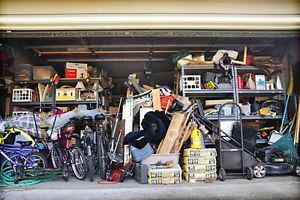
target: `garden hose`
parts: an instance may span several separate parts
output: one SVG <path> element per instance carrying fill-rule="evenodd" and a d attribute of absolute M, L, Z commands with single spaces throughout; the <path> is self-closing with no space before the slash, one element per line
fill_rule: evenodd
<path fill-rule="evenodd" d="M 52 176 L 54 177 L 40 178 L 33 178 L 35 177 L 28 179 L 19 181 L 18 183 L 15 183 L 15 180 L 13 174 L 14 173 L 12 167 L 8 165 L 9 166 L 4 166 L 9 162 L 7 159 L 6 161 L 2 163 L 1 168 L 1 175 L 0 173 L 1 180 L 0 185 L 17 186 L 24 186 L 36 184 L 41 182 L 50 181 L 55 179 L 58 177 Z"/>

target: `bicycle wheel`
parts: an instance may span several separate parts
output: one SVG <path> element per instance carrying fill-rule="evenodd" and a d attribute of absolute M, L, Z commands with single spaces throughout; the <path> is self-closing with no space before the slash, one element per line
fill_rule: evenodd
<path fill-rule="evenodd" d="M 91 182 L 95 181 L 94 180 L 94 175 L 95 171 L 94 166 L 93 158 L 92 156 L 88 156 L 87 159 L 89 173 L 89 177 Z"/>
<path fill-rule="evenodd" d="M 72 169 L 77 179 L 78 178 L 79 180 L 83 180 L 86 178 L 87 174 L 87 162 L 85 157 L 84 154 L 81 149 L 77 147 L 73 147 L 70 153 L 71 161 L 71 163 Z"/>
<path fill-rule="evenodd" d="M 51 159 L 53 167 L 53 168 L 57 169 L 55 168 L 62 168 L 64 163 L 63 160 L 63 156 L 60 148 L 58 147 L 60 146 L 54 145 L 51 150 L 50 155 L 51 155 Z"/>
<path fill-rule="evenodd" d="M 6 160 L 2 163 L 0 171 L 0 176 L 3 181 L 7 183 L 12 182 L 14 182 L 16 185 L 21 179 L 21 175 L 22 173 L 21 166 L 15 166 L 8 160 Z M 9 158 L 12 159 L 15 163 L 19 158 L 19 156 L 15 155 Z"/>
<path fill-rule="evenodd" d="M 102 179 L 106 179 L 106 172 L 107 164 L 105 158 L 105 152 L 103 144 L 103 138 L 104 137 L 100 136 L 98 138 L 98 146 L 97 151 L 99 163 L 99 172 L 100 176 Z"/>
<path fill-rule="evenodd" d="M 32 152 L 34 153 L 30 153 L 27 157 L 26 155 L 26 160 L 24 164 L 25 167 L 29 169 L 41 169 L 46 168 L 48 167 L 48 163 L 47 160 L 44 155 L 38 152 Z"/>

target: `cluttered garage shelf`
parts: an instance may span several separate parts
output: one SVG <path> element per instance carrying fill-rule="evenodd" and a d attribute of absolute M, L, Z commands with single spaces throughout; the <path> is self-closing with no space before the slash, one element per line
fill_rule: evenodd
<path fill-rule="evenodd" d="M 168 60 L 174 68 L 174 88 L 158 83 L 148 85 L 140 83 L 140 75 L 151 79 L 151 66 L 144 64 L 144 73 L 130 73 L 125 83 L 126 95 L 117 95 L 112 92 L 114 86 L 112 74 L 86 63 L 66 62 L 63 71 L 51 66 L 34 66 L 27 64 L 19 64 L 13 78 L 9 76 L 1 76 L 1 98 L 6 106 L 6 116 L 0 123 L 1 180 L 4 185 L 24 185 L 59 179 L 67 181 L 70 175 L 82 180 L 88 179 L 103 184 L 109 182 L 123 182 L 132 177 L 141 184 L 179 184 L 184 180 L 191 183 L 223 181 L 234 176 L 250 179 L 263 177 L 267 175 L 300 175 L 298 150 L 300 117 L 299 92 L 293 81 L 293 58 L 289 55 L 280 60 L 269 56 L 252 55 L 247 46 L 241 51 L 231 50 L 217 50 L 211 57 L 204 52 L 197 54 L 187 50 L 171 51 L 172 55 L 168 56 Z M 10 59 L 8 48 L 1 48 L 1 60 L 6 61 Z M 151 46 L 148 56 L 148 62 L 152 62 L 153 50 Z M 165 75 L 164 79 L 173 79 Z M 1 72 L 6 70 L 5 64 Z"/>

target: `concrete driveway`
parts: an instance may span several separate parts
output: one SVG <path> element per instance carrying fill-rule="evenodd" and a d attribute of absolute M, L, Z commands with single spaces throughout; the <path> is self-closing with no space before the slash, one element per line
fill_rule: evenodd
<path fill-rule="evenodd" d="M 224 182 L 218 181 L 211 183 L 190 184 L 185 182 L 177 185 L 160 186 L 162 185 L 144 185 L 136 183 L 133 179 L 129 180 L 123 183 L 111 184 L 98 184 L 97 181 L 93 182 L 87 181 L 79 181 L 74 178 L 70 178 L 69 182 L 65 182 L 61 180 L 52 181 L 24 187 L 7 187 L 1 188 L 2 192 L 2 199 L 9 200 L 64 200 L 81 200 L 85 199 L 98 200 L 157 200 L 177 200 L 182 199 L 186 200 L 199 199 L 300 199 L 300 178 L 292 176 L 276 176 L 272 177 L 266 177 L 262 179 L 254 179 L 250 181 L 243 179 L 229 179 Z"/>

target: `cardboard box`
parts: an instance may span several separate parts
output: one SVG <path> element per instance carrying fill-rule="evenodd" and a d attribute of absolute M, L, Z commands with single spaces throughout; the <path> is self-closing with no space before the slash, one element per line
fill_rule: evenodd
<path fill-rule="evenodd" d="M 207 165 L 216 164 L 216 157 L 214 156 L 210 156 L 212 157 L 184 157 L 183 160 L 183 164 L 187 165 L 191 165 L 195 164 L 200 165 Z"/>
<path fill-rule="evenodd" d="M 87 69 L 88 65 L 83 63 L 72 63 L 68 62 L 66 63 L 65 76 L 67 78 L 87 78 Z"/>
<path fill-rule="evenodd" d="M 62 86 L 62 87 L 56 90 L 56 100 L 59 101 L 70 101 L 75 100 L 73 101 L 77 100 L 78 96 L 79 96 L 78 92 L 76 88 L 73 88 L 69 86 Z"/>
<path fill-rule="evenodd" d="M 215 148 L 198 149 L 187 148 L 189 149 L 184 149 L 184 156 L 187 157 L 207 157 L 216 156 L 217 154 L 217 152 Z"/>
<path fill-rule="evenodd" d="M 255 78 L 256 90 L 265 90 L 266 88 L 266 84 L 265 75 L 255 75 Z"/>
<path fill-rule="evenodd" d="M 182 168 L 183 171 L 189 173 L 201 173 L 216 172 L 216 164 L 213 164 L 209 165 L 183 165 Z"/>
<path fill-rule="evenodd" d="M 49 80 L 55 75 L 56 71 L 50 66 L 33 66 L 33 80 L 45 80 L 45 79 Z"/>
<path fill-rule="evenodd" d="M 181 178 L 182 171 L 179 165 L 177 164 L 175 167 L 171 168 L 156 168 L 152 166 L 149 168 L 148 173 L 148 178 L 152 179 L 157 178 Z"/>

